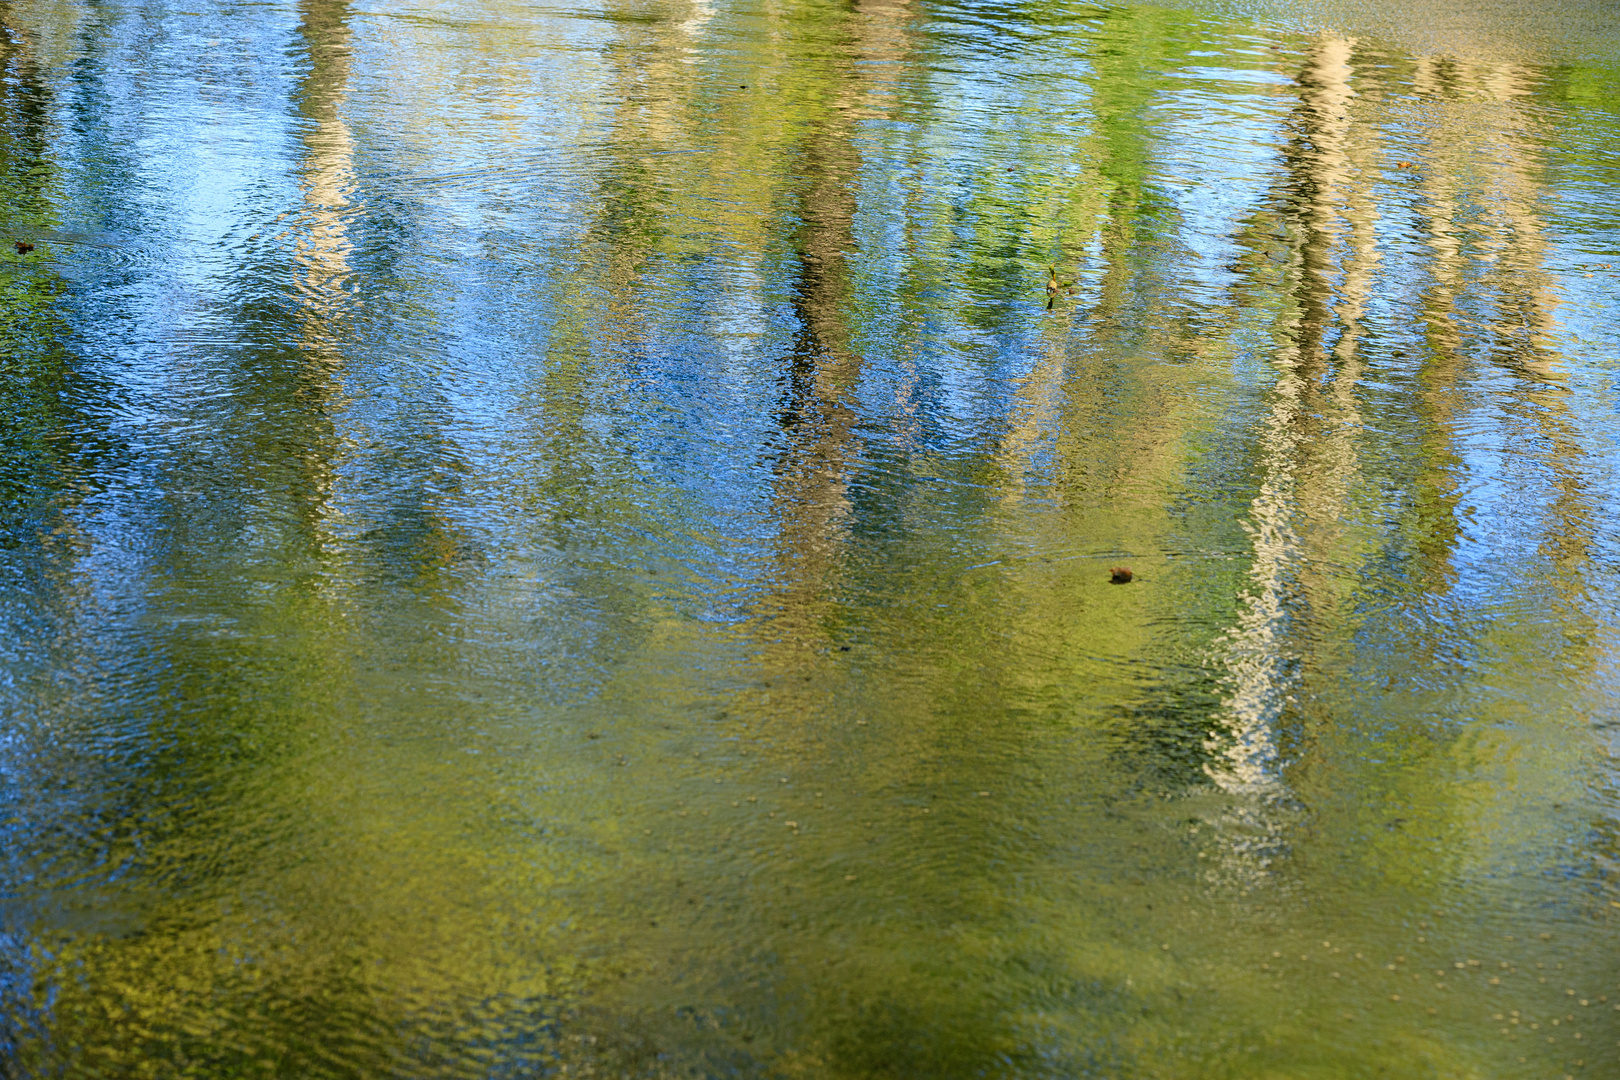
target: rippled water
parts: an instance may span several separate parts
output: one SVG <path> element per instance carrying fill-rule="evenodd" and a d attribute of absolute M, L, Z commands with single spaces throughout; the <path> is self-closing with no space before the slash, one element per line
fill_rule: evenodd
<path fill-rule="evenodd" d="M 1620 1077 L 1620 529 L 1620 420 L 1619 25 L 1609 5 L 1283 3 L 1172 8 L 974 3 L 355 3 L 143 4 L 0 2 L 0 298 L 6 326 L 0 372 L 0 1076 L 30 1077 L 1497 1078 Z"/>

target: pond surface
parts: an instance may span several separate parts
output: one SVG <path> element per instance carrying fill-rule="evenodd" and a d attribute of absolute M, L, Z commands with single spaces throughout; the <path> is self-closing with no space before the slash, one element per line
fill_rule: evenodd
<path fill-rule="evenodd" d="M 0 306 L 0 1076 L 23 1078 L 1277 1078 L 1620 1077 L 1620 211 L 1620 16 L 1602 4 L 1109 6 L 972 3 L 357 2 L 138 4 L 0 2 Z"/>

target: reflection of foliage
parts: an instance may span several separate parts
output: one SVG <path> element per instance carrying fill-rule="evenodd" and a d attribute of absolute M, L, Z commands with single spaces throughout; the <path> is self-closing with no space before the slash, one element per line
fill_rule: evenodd
<path fill-rule="evenodd" d="M 0 349 L 0 509 L 0 545 L 32 545 L 60 522 L 50 519 L 84 496 L 84 478 L 95 473 L 99 425 L 82 412 L 83 406 L 104 393 L 89 385 L 65 343 L 68 333 L 56 307 L 64 289 L 48 266 L 49 244 L 30 256 L 13 255 L 9 235 L 0 249 L 0 325 L 4 325 L 4 345 Z M 50 98 L 30 60 L 9 33 L 0 35 L 0 63 L 10 77 L 0 81 L 0 204 L 6 207 L 12 229 L 36 230 L 49 225 L 51 172 L 45 146 Z"/>
<path fill-rule="evenodd" d="M 592 227 L 593 238 L 611 248 L 623 246 L 644 250 L 654 248 L 667 231 L 665 220 L 670 200 L 667 193 L 659 191 L 660 177 L 647 166 L 637 161 L 621 159 L 602 172 L 598 178 L 600 206 Z"/>
<path fill-rule="evenodd" d="M 1227 732 L 1221 721 L 1224 691 L 1214 673 L 1200 666 L 1182 673 L 1183 679 L 1150 687 L 1139 701 L 1120 706 L 1110 728 L 1123 771 L 1136 777 L 1135 786 L 1149 791 L 1176 792 L 1210 783 L 1209 768 L 1222 762 L 1219 744 Z"/>
<path fill-rule="evenodd" d="M 0 544 L 37 543 L 37 533 L 55 526 L 43 516 L 47 507 L 65 510 L 64 498 L 74 501 L 83 496 L 82 478 L 93 473 L 97 425 L 82 413 L 80 403 L 97 395 L 85 385 L 72 354 L 59 343 L 66 331 L 52 309 L 60 287 L 45 273 L 37 273 L 21 280 L 0 281 L 0 315 L 7 327 L 7 347 L 0 355 L 0 410 L 6 417 L 0 435 Z"/>
<path fill-rule="evenodd" d="M 37 993 L 51 986 L 50 1002 L 36 997 L 35 1008 L 52 1019 L 46 1040 L 22 1042 L 10 1060 L 18 1076 L 155 1077 L 191 1080 L 297 1080 L 311 1076 L 371 1074 L 378 1062 L 396 1061 L 411 1075 L 445 1075 L 458 1070 L 472 1046 L 501 1063 L 494 1076 L 526 1079 L 557 1060 L 557 1024 L 564 1007 L 561 999 L 496 997 L 423 1001 L 376 982 L 368 958 L 342 942 L 330 942 L 328 951 L 264 955 L 221 935 L 217 928 L 154 927 L 126 940 L 67 936 L 51 941 Z M 71 977 L 74 970 L 97 971 L 94 985 Z M 412 1037 L 397 1041 L 407 1027 Z"/>
<path fill-rule="evenodd" d="M 965 268 L 964 279 L 1000 302 L 972 308 L 963 314 L 977 325 L 992 329 L 1031 294 L 1030 254 L 1070 265 L 1099 234 L 1118 250 L 1128 247 L 1143 224 L 1153 233 L 1168 232 L 1175 219 L 1174 205 L 1149 182 L 1155 139 L 1149 113 L 1163 88 L 1163 75 L 1202 41 L 1185 14 L 1152 9 L 1104 10 L 1042 6 L 1037 19 L 1045 32 L 1070 24 L 1093 32 L 1091 48 L 1076 49 L 1069 59 L 1078 72 L 1070 78 L 1090 92 L 1079 115 L 1069 113 L 1052 83 L 1029 81 L 1026 97 L 995 103 L 999 122 L 984 138 L 993 161 L 1029 161 L 1010 186 L 975 180 L 963 185 L 966 194 L 950 209 L 951 261 Z M 1070 166 L 1051 175 L 1042 163 L 1052 157 Z"/>

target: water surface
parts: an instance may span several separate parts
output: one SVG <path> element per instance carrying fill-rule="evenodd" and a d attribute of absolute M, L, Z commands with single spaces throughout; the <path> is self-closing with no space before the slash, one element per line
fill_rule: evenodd
<path fill-rule="evenodd" d="M 1265 3 L 1167 7 L 905 3 L 220 2 L 127 4 L 0 2 L 0 306 L 0 1076 L 21 1078 L 1324 1078 L 1620 1077 L 1620 536 L 1618 23 L 1604 5 Z"/>

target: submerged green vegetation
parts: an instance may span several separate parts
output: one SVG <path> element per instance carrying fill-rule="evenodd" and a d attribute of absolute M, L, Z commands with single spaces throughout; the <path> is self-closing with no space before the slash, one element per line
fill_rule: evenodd
<path fill-rule="evenodd" d="M 1332 5 L 1132 6 L 902 3 L 361 4 L 311 0 L 263 5 L 0 4 L 0 315 L 0 1077 L 598 1077 L 1602 1080 L 1620 1059 L 1616 382 L 1616 37 L 1613 16 L 1577 5 L 1537 15 L 1409 4 L 1370 23 Z"/>

